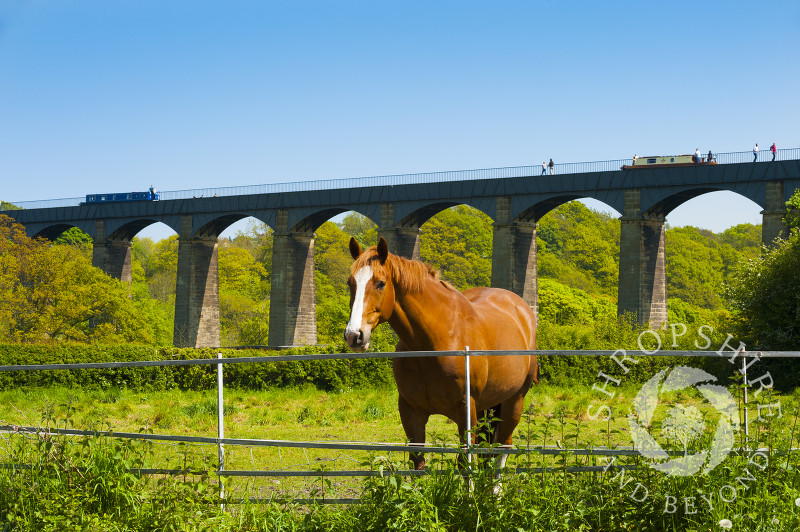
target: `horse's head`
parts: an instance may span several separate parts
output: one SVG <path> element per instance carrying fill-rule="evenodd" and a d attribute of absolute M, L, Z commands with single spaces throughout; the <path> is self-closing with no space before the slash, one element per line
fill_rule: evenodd
<path fill-rule="evenodd" d="M 372 330 L 380 323 L 389 320 L 394 306 L 394 288 L 390 274 L 385 266 L 389 255 L 387 242 L 384 238 L 380 238 L 378 245 L 362 252 L 361 248 L 355 239 L 351 238 L 349 246 L 351 254 L 355 261 L 352 266 L 349 281 L 351 314 L 344 333 L 344 338 L 349 347 L 356 351 L 363 351 L 368 348 Z"/>

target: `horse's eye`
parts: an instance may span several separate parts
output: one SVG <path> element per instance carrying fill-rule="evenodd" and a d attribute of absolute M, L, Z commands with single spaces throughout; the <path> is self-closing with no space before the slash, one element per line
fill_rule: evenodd
<path fill-rule="evenodd" d="M 385 287 L 385 283 L 386 282 L 378 280 L 375 285 L 376 289 L 381 290 Z"/>

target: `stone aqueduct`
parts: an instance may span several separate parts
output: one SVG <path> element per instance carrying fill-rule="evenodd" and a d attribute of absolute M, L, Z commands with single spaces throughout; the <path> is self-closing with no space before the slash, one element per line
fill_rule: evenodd
<path fill-rule="evenodd" d="M 79 227 L 94 239 L 93 263 L 109 275 L 128 282 L 131 278 L 131 239 L 146 226 L 161 221 L 179 234 L 174 341 L 177 346 L 214 347 L 220 344 L 217 253 L 218 237 L 232 223 L 252 215 L 274 230 L 269 335 L 269 346 L 313 344 L 316 339 L 314 268 L 314 231 L 333 216 L 353 210 L 371 218 L 396 254 L 411 258 L 419 258 L 419 227 L 439 211 L 458 204 L 470 204 L 493 219 L 492 285 L 517 292 L 537 311 L 536 227 L 539 219 L 560 204 L 579 198 L 594 198 L 621 212 L 618 312 L 633 312 L 641 323 L 656 326 L 666 321 L 665 216 L 685 201 L 711 191 L 730 190 L 750 199 L 763 208 L 762 240 L 767 243 L 785 232 L 782 220 L 787 199 L 800 184 L 800 150 L 789 150 L 792 157 L 774 162 L 738 162 L 710 166 L 636 170 L 580 171 L 552 176 L 539 176 L 536 168 L 500 169 L 505 177 L 488 172 L 459 177 L 423 173 L 424 179 L 372 178 L 342 182 L 318 182 L 317 190 L 294 190 L 143 202 L 79 205 L 4 211 L 25 226 L 28 234 L 53 239 L 70 227 Z"/>

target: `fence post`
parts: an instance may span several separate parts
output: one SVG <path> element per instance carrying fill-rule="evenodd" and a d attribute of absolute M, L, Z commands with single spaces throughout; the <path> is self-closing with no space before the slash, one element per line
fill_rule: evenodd
<path fill-rule="evenodd" d="M 219 472 L 224 471 L 224 446 L 221 441 L 224 437 L 224 411 L 223 388 L 223 363 L 217 363 L 217 396 L 218 418 L 218 446 L 219 468 Z M 220 490 L 220 496 L 224 501 L 225 495 L 225 490 L 222 476 L 219 476 Z M 222 352 L 217 352 L 218 360 L 223 358 Z M 225 506 L 223 501 L 220 506 L 224 510 Z"/>
<path fill-rule="evenodd" d="M 468 464 L 472 462 L 471 458 L 471 440 L 470 436 L 471 424 L 471 407 L 470 400 L 471 394 L 470 385 L 470 369 L 469 346 L 465 346 L 465 382 L 466 404 L 466 431 L 465 435 L 467 459 Z"/>
<path fill-rule="evenodd" d="M 748 405 L 747 407 L 748 399 L 748 393 L 747 364 L 746 353 L 742 352 L 742 361 L 743 367 L 742 371 L 743 377 L 743 394 L 744 416 L 744 420 L 745 446 L 749 439 L 749 422 Z"/>

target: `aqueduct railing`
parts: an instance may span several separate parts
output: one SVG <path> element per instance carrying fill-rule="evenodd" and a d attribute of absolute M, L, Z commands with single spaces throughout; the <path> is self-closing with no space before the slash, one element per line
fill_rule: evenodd
<path fill-rule="evenodd" d="M 211 197 L 314 191 L 353 188 L 396 186 L 402 185 L 519 177 L 538 176 L 542 174 L 542 167 L 540 163 L 533 165 L 406 174 L 324 180 L 296 181 L 270 184 L 180 190 L 159 192 L 162 200 L 170 200 Z M 571 162 L 554 164 L 553 174 L 559 175 L 620 170 L 623 165 L 630 164 L 633 154 L 630 158 L 585 162 Z M 31 209 L 76 206 L 85 201 L 84 197 L 4 203 L 0 210 L 10 210 L 16 208 Z M 745 152 L 726 152 L 713 154 L 718 164 L 744 163 L 753 161 L 753 151 Z M 800 148 L 777 149 L 775 161 L 800 159 Z M 772 155 L 766 146 L 758 155 L 758 162 L 771 161 Z M 124 192 L 110 190 L 89 192 Z"/>

